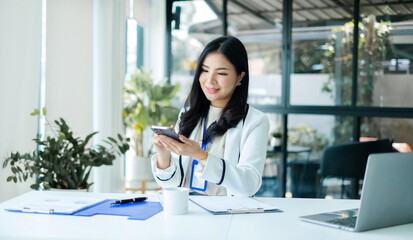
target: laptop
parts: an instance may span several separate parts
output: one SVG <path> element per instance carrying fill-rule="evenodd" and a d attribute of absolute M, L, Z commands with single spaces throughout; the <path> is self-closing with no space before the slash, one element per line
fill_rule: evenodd
<path fill-rule="evenodd" d="M 371 154 L 368 159 L 362 192 L 360 208 L 303 216 L 300 217 L 301 220 L 309 222 L 351 231 L 358 232 L 392 226 L 409 223 L 413 223 L 413 153 L 385 153 L 383 154 Z"/>

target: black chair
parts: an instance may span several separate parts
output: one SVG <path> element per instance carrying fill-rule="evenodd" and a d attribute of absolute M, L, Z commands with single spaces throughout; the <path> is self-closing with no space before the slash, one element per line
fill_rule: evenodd
<path fill-rule="evenodd" d="M 341 194 L 341 198 L 343 198 L 344 188 L 344 180 L 348 179 L 352 181 L 352 192 L 349 198 L 359 198 L 359 180 L 363 179 L 365 172 L 368 156 L 373 153 L 379 153 L 392 152 L 393 150 L 392 146 L 393 140 L 391 139 L 386 139 L 382 140 L 365 142 L 357 142 L 335 145 L 324 148 L 321 157 L 320 168 L 318 172 L 320 179 L 319 197 L 323 197 L 323 185 L 324 179 L 330 177 L 342 179 Z"/>

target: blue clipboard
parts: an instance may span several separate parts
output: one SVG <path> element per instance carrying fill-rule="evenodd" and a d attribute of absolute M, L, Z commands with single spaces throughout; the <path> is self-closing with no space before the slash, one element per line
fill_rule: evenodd
<path fill-rule="evenodd" d="M 80 210 L 73 213 L 62 213 L 51 211 L 42 211 L 44 212 L 36 211 L 26 211 L 14 209 L 4 209 L 11 212 L 41 214 L 82 216 L 87 217 L 97 215 L 99 214 L 102 215 L 127 216 L 129 220 L 145 220 L 164 210 L 160 202 L 154 202 L 148 201 L 132 203 L 120 204 L 112 204 L 110 203 L 118 199 L 107 199 L 96 204 Z"/>

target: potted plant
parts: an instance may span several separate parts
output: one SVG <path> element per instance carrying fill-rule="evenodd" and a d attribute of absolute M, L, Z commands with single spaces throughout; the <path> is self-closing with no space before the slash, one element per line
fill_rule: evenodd
<path fill-rule="evenodd" d="M 270 146 L 274 148 L 274 150 L 280 150 L 281 148 L 282 133 L 278 131 L 271 133 L 271 139 Z"/>
<path fill-rule="evenodd" d="M 98 167 L 104 165 L 112 165 L 117 155 L 123 154 L 129 149 L 128 138 L 123 138 L 119 133 L 117 139 L 110 137 L 104 140 L 107 146 L 100 145 L 94 146 L 89 146 L 88 143 L 98 132 L 94 132 L 88 135 L 83 139 L 75 136 L 64 119 L 53 121 L 56 125 L 52 126 L 46 117 L 46 125 L 51 129 L 51 135 L 47 135 L 44 139 L 39 133 L 33 140 L 38 145 L 37 149 L 32 152 L 25 153 L 15 152 L 6 157 L 3 164 L 3 168 L 10 166 L 12 173 L 7 179 L 7 181 L 21 182 L 25 181 L 30 177 L 36 176 L 36 180 L 34 184 L 30 186 L 33 189 L 38 189 L 47 190 L 51 188 L 64 189 L 88 189 L 93 183 L 88 182 L 89 175 L 93 167 Z M 45 117 L 47 111 L 44 107 L 41 113 L 37 108 L 31 115 L 36 116 Z"/>
<path fill-rule="evenodd" d="M 141 69 L 136 69 L 136 72 L 126 79 L 124 89 L 124 99 L 125 105 L 123 113 L 123 118 L 127 134 L 134 141 L 131 145 L 134 150 L 134 158 L 126 158 L 126 180 L 128 181 L 137 177 L 141 179 L 151 179 L 152 175 L 150 169 L 150 162 L 148 158 L 151 154 L 151 139 L 153 132 L 148 128 L 153 125 L 161 125 L 168 126 L 175 123 L 179 113 L 179 109 L 170 105 L 171 101 L 179 89 L 179 85 L 174 85 L 168 84 L 165 80 L 155 84 L 153 80 L 151 71 L 147 72 Z"/>

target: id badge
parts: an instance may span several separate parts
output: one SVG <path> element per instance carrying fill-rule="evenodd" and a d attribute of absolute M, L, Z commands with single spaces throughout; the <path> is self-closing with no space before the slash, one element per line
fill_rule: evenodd
<path fill-rule="evenodd" d="M 207 187 L 207 181 L 199 178 L 194 175 L 195 168 L 199 163 L 198 161 L 194 159 L 192 163 L 191 179 L 190 182 L 190 189 L 201 191 L 205 191 Z"/>

